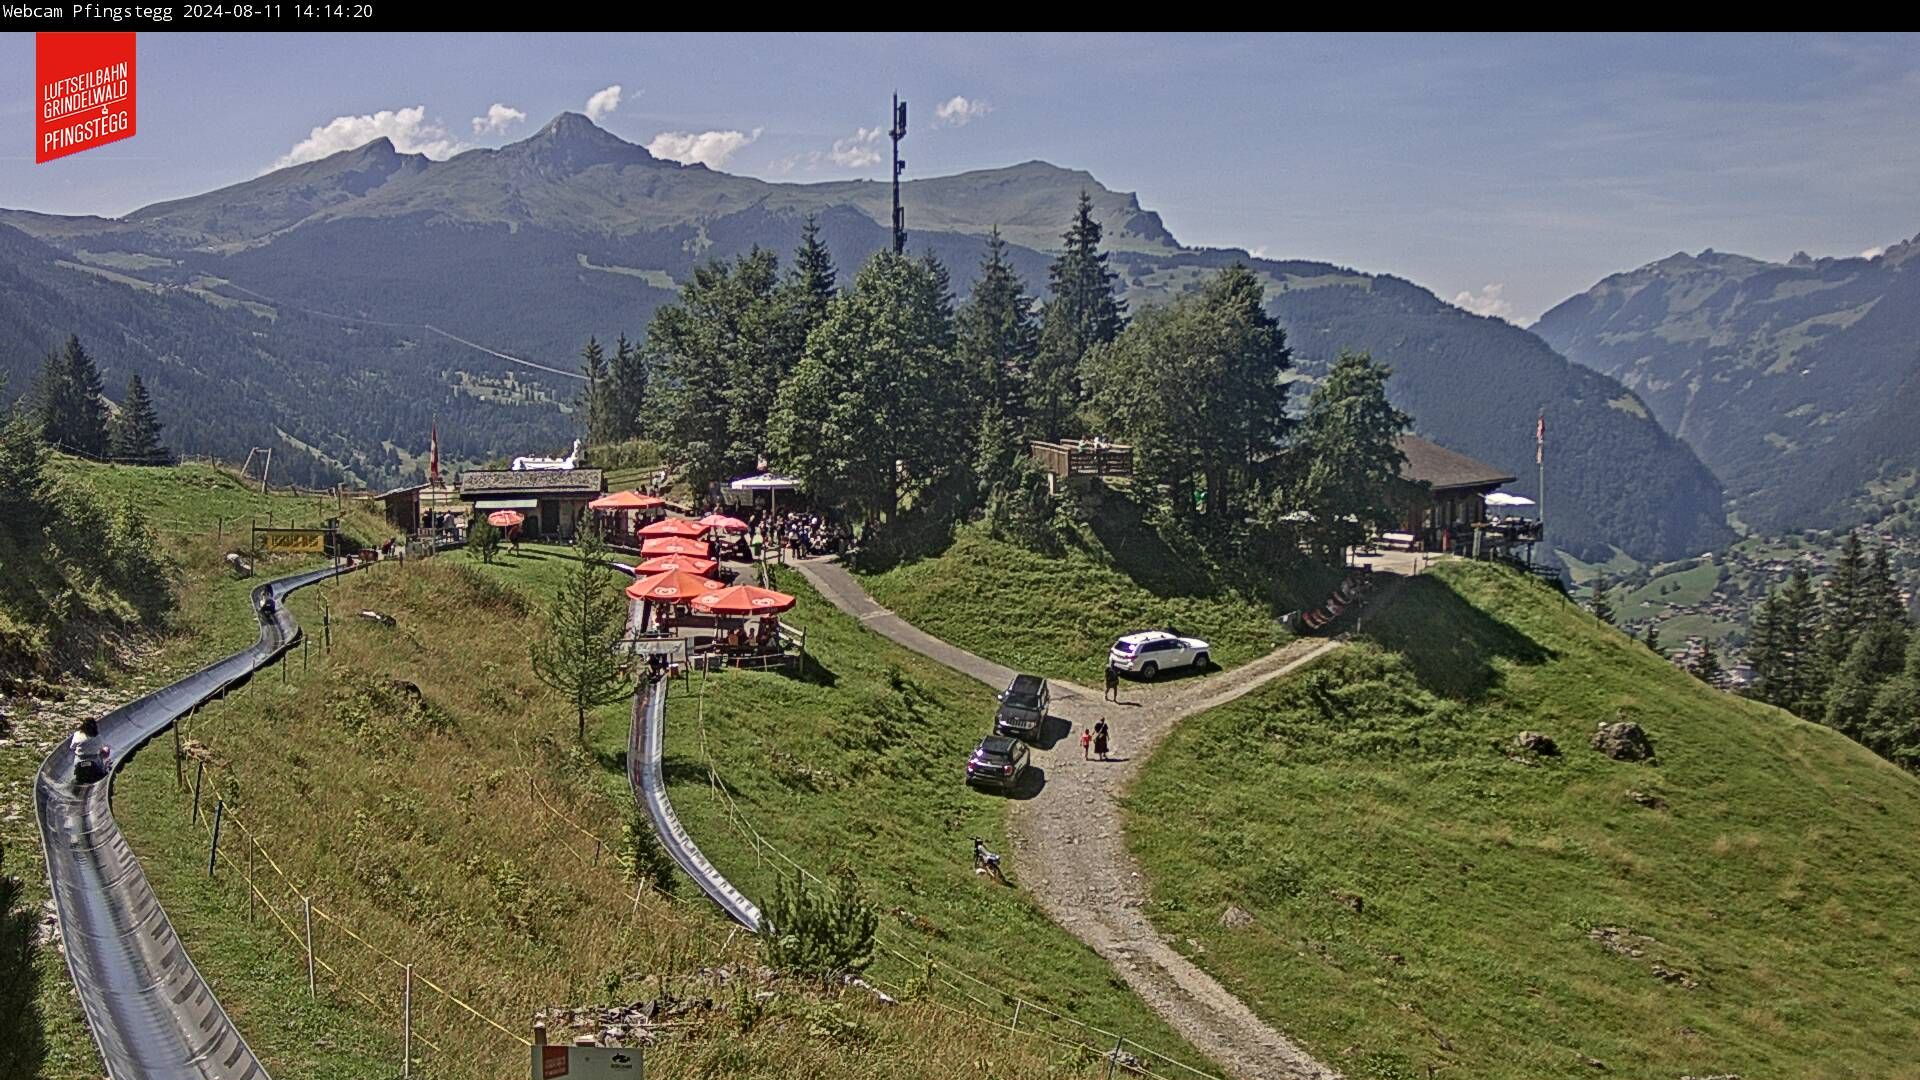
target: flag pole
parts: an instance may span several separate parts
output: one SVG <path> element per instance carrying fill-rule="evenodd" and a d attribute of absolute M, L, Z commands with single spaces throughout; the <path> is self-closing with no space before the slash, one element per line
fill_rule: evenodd
<path fill-rule="evenodd" d="M 1545 510 L 1546 504 L 1544 474 L 1544 407 L 1542 407 L 1537 423 L 1536 432 L 1536 460 L 1538 475 L 1539 519 L 1541 542 L 1545 542 Z"/>

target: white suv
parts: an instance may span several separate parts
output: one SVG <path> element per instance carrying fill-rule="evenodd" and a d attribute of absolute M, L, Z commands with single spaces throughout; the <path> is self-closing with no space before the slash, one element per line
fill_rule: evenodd
<path fill-rule="evenodd" d="M 1160 671 L 1190 665 L 1203 671 L 1209 664 L 1209 644 L 1201 640 L 1181 637 L 1166 631 L 1143 631 L 1118 638 L 1110 652 L 1110 663 L 1121 671 L 1135 673 L 1148 680 L 1154 679 Z"/>

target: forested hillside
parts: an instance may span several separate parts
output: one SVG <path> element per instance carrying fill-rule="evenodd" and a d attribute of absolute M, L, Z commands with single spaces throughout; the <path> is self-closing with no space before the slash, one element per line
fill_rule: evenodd
<path fill-rule="evenodd" d="M 1624 382 L 1646 400 L 1664 426 L 1693 446 L 1725 482 L 1744 521 L 1763 528 L 1804 528 L 1876 520 L 1891 500 L 1906 497 L 1920 468 L 1910 400 L 1920 364 L 1920 242 L 1910 240 L 1871 258 L 1815 259 L 1802 255 L 1784 264 L 1711 251 L 1676 255 L 1605 280 L 1547 312 L 1533 329 L 1571 359 Z"/>

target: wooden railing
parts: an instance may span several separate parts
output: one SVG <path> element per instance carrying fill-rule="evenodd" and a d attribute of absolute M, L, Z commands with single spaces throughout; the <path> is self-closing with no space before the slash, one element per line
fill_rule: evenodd
<path fill-rule="evenodd" d="M 1059 477 L 1079 476 L 1128 477 L 1133 476 L 1133 447 L 1126 445 L 1087 440 L 1076 440 L 1064 442 L 1033 441 L 1029 444 L 1030 456 L 1045 470 Z"/>

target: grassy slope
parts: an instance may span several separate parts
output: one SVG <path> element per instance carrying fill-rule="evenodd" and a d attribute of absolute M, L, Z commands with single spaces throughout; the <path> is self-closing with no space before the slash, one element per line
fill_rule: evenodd
<path fill-rule="evenodd" d="M 1113 639 L 1124 632 L 1168 626 L 1211 643 L 1213 663 L 1228 668 L 1262 655 L 1286 639 L 1272 611 L 1261 603 L 1226 589 L 1143 526 L 1096 533 L 1096 543 L 1055 558 L 994 539 L 978 526 L 969 526 L 942 554 L 863 576 L 863 582 L 876 599 L 922 629 L 952 643 L 1015 668 L 1091 684 L 1098 680 Z"/>
<path fill-rule="evenodd" d="M 100 465 L 55 454 L 51 466 L 67 482 L 88 486 L 110 507 L 131 498 L 150 515 L 163 553 L 180 571 L 174 609 L 164 634 L 144 641 L 138 670 L 125 670 L 102 664 L 96 672 L 115 690 L 128 695 L 150 689 L 247 644 L 256 634 L 246 595 L 255 581 L 234 580 L 219 558 L 232 544 L 235 521 L 243 528 L 250 514 L 282 524 L 319 524 L 322 509 L 314 498 L 261 493 L 224 470 L 198 465 L 158 468 Z M 97 1076 L 99 1064 L 59 951 L 42 948 L 36 958 L 39 1010 L 47 1054 L 41 1075 L 49 1080 Z M 27 903 L 38 905 L 46 899 L 44 876 L 38 865 L 38 834 L 31 803 L 31 785 L 44 750 L 36 740 L 15 737 L 0 744 L 0 776 L 7 804 L 0 831 L 7 850 L 6 871 L 24 880 Z M 377 537 L 377 523 L 349 506 L 346 516 L 349 532 L 363 540 Z M 259 566 L 262 575 L 291 572 L 304 563 L 273 559 Z M 289 1010 L 290 1026 L 307 1022 L 296 1009 Z M 181 930 L 191 937 L 189 911 L 181 921 Z M 208 921 L 202 929 L 217 933 L 217 921 Z M 14 718 L 24 727 L 34 726 L 28 717 Z M 252 971 L 245 963 L 235 970 Z"/>
<path fill-rule="evenodd" d="M 1155 921 L 1254 1007 L 1355 1077 L 1422 1077 L 1429 1066 L 1464 1076 L 1513 1079 L 1594 1074 L 1582 1055 L 1604 1062 L 1615 1076 L 1920 1077 L 1920 915 L 1909 902 L 1919 868 L 1920 784 L 1833 732 L 1704 688 L 1533 582 L 1484 566 L 1449 564 L 1417 582 L 1369 626 L 1380 641 L 1331 656 L 1314 670 L 1184 724 L 1155 757 L 1128 805 L 1132 845 L 1154 875 Z M 1657 745 L 1658 764 L 1614 763 L 1586 746 L 1594 723 L 1624 716 L 1644 725 Z M 1550 733 L 1564 756 L 1529 769 L 1494 749 L 1523 727 Z M 1613 954 L 1587 935 L 1605 925 L 1649 936 L 1638 958 Z M 1253 913 L 1253 926 L 1229 930 L 1219 919 L 1229 903 Z M 1656 964 L 1699 982 L 1693 990 L 1657 978 Z M 1665 800 L 1651 810 L 1626 797 L 1630 789 Z"/>
<path fill-rule="evenodd" d="M 881 940 L 913 957 L 925 956 L 1178 1059 L 1204 1067 L 1201 1057 L 1153 1015 L 1098 956 L 1053 924 L 1023 893 L 992 884 L 971 871 L 969 836 L 979 835 L 1004 854 L 1005 800 L 966 788 L 961 777 L 964 757 L 986 730 L 994 702 L 986 688 L 880 638 L 828 605 L 796 574 L 787 573 L 779 586 L 801 597 L 791 621 L 806 628 L 816 673 L 806 681 L 773 674 L 731 672 L 710 681 L 703 722 L 694 695 L 675 695 L 669 706 L 667 769 L 674 807 L 711 860 L 750 896 L 768 896 L 776 867 L 758 856 L 708 779 L 700 735 L 741 814 L 776 847 L 824 878 L 836 866 L 852 864 L 883 907 Z M 1045 1021 L 1027 1009 L 1022 1029 L 1039 1022 L 1058 1036 L 1108 1045 L 1069 1024 Z M 913 975 L 913 966 L 886 955 L 875 972 L 894 983 Z M 609 749 L 624 730 L 611 724 L 600 735 Z M 1012 1003 L 970 987 L 1009 1015 Z M 1009 863 L 1008 873 L 1017 883 L 1021 867 Z"/>
<path fill-rule="evenodd" d="M 533 590 L 556 573 L 562 560 L 533 551 L 482 570 L 455 555 L 408 567 L 382 566 L 332 586 L 334 612 L 372 608 L 398 616 L 393 630 L 357 619 L 336 623 L 332 656 L 293 661 L 286 684 L 270 675 L 199 716 L 186 735 L 213 748 L 223 791 L 231 774 L 240 794 L 239 814 L 265 841 L 283 867 L 356 931 L 517 1030 L 545 1004 L 643 1000 L 671 993 L 719 1002 L 649 1058 L 668 1075 L 949 1077 L 985 1052 L 976 1025 L 933 1006 L 881 1007 L 859 992 L 823 995 L 783 985 L 749 1035 L 743 1034 L 738 1002 L 699 969 L 755 961 L 747 938 L 727 944 L 729 925 L 682 881 L 685 904 L 649 898 L 637 907 L 612 865 L 590 865 L 591 839 L 554 816 L 527 783 L 612 848 L 629 803 L 618 772 L 625 708 L 603 709 L 604 740 L 590 751 L 575 747 L 568 711 L 533 680 L 525 659 Z M 321 955 L 341 968 L 318 1007 L 304 1007 L 304 974 L 292 945 L 266 915 L 247 929 L 243 886 L 205 883 L 203 836 L 189 825 L 164 752 L 137 761 L 118 798 L 122 819 L 196 956 L 263 1057 L 291 1074 L 324 1079 L 391 1075 L 398 1050 L 392 1025 L 397 972 L 323 927 Z M 508 1076 L 524 1058 L 503 1037 L 421 991 L 416 998 L 418 1031 L 445 1047 L 470 1047 L 479 1060 L 422 1050 L 433 1077 Z M 1050 1046 L 1023 1042 L 990 1050 L 997 1075 L 1040 1076 L 1058 1055 Z M 310 591 L 292 602 L 303 621 L 317 625 L 319 595 Z M 423 708 L 389 685 L 391 677 L 418 685 Z"/>

